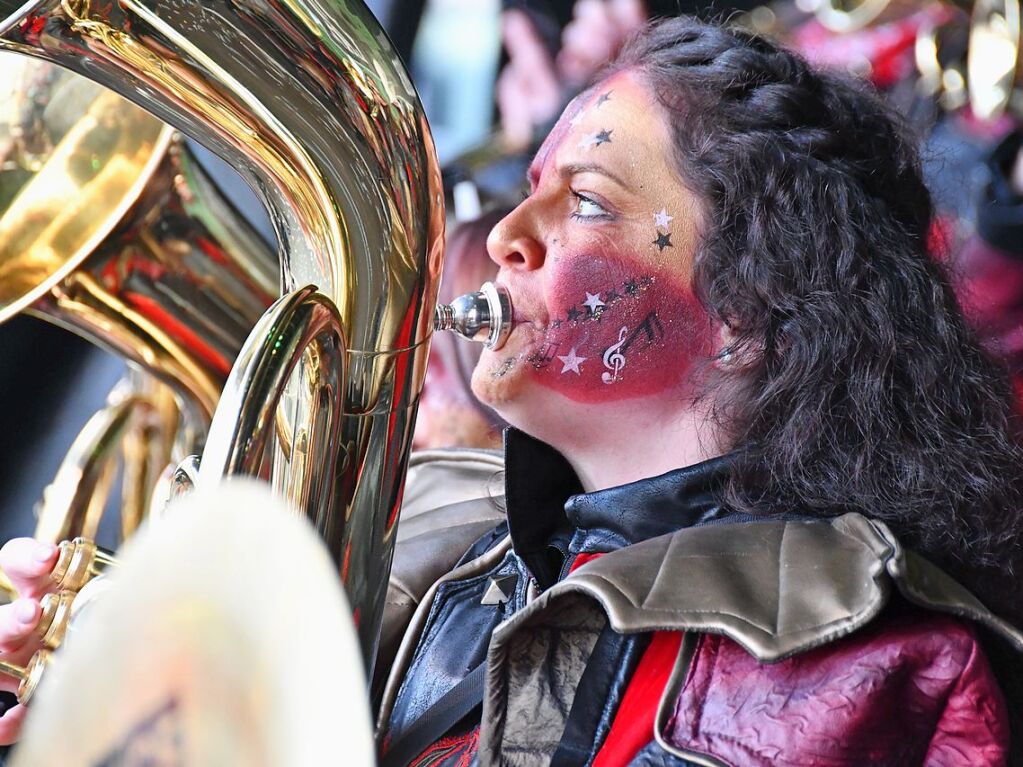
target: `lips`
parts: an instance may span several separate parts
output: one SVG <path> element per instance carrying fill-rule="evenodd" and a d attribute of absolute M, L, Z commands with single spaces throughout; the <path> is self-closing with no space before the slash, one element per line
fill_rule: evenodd
<path fill-rule="evenodd" d="M 527 305 L 525 301 L 505 284 L 499 283 L 500 287 L 507 291 L 512 307 L 512 331 L 522 326 L 529 326 L 536 330 L 542 331 L 546 326 L 546 322 L 537 318 L 546 316 L 546 311 L 536 309 Z"/>

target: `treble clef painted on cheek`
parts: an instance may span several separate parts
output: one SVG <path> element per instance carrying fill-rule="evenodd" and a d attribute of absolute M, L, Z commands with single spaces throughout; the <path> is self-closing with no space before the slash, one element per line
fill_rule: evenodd
<path fill-rule="evenodd" d="M 619 351 L 625 342 L 628 331 L 627 326 L 623 326 L 620 330 L 618 342 L 607 349 L 603 356 L 603 365 L 611 372 L 604 372 L 602 375 L 602 381 L 606 384 L 612 384 L 618 380 L 620 372 L 626 363 L 626 357 Z"/>

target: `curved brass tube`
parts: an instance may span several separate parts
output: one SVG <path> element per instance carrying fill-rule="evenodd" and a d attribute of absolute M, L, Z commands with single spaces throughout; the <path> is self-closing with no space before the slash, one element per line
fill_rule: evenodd
<path fill-rule="evenodd" d="M 92 416 L 75 439 L 37 507 L 37 523 L 33 537 L 55 543 L 80 536 L 95 540 L 104 509 L 107 505 L 119 458 L 123 458 L 121 483 L 120 540 L 124 541 L 135 531 L 146 515 L 159 475 L 172 461 L 172 446 L 175 436 L 182 437 L 186 445 L 193 442 L 185 427 L 179 427 L 180 415 L 171 390 L 142 373 L 133 371 L 111 391 L 105 406 Z"/>
<path fill-rule="evenodd" d="M 224 381 L 248 331 L 278 294 L 278 264 L 272 251 L 221 195 L 178 132 L 110 90 L 51 63 L 1 51 L 0 84 L 0 322 L 24 310 L 76 333 L 132 362 L 128 380 L 79 436 L 41 503 L 36 536 L 52 540 L 94 534 L 122 455 L 121 510 L 122 540 L 136 528 L 148 510 L 159 473 L 173 461 L 201 450 Z"/>
<path fill-rule="evenodd" d="M 121 396 L 114 394 L 106 406 L 91 418 L 76 438 L 50 485 L 45 489 L 43 497 L 37 508 L 38 518 L 34 537 L 54 543 L 80 535 L 94 540 L 108 498 L 121 442 L 130 428 L 138 409 L 148 407 L 144 399 L 132 394 Z"/>
<path fill-rule="evenodd" d="M 368 8 L 354 0 L 119 0 L 42 0 L 26 3 L 0 0 L 0 47 L 47 59 L 107 85 L 209 147 L 238 169 L 266 203 L 280 238 L 283 290 L 312 283 L 337 306 L 347 334 L 349 373 L 330 513 L 314 520 L 346 584 L 369 667 L 374 655 L 417 396 L 421 388 L 441 260 L 444 216 L 439 170 L 424 113 L 403 66 Z"/>
<path fill-rule="evenodd" d="M 338 312 L 330 300 L 308 285 L 281 298 L 270 308 L 251 333 L 228 380 L 211 427 L 209 445 L 202 457 L 197 483 L 215 485 L 222 477 L 238 475 L 257 476 L 261 470 L 279 410 L 297 368 L 304 359 L 309 378 L 296 382 L 309 390 L 295 400 L 303 406 L 303 417 L 297 418 L 291 431 L 287 463 L 297 469 L 274 476 L 281 494 L 296 506 L 312 513 L 314 519 L 330 511 L 326 504 L 331 498 L 330 476 L 323 472 L 304 469 L 311 464 L 335 465 L 339 447 L 338 432 L 343 409 L 343 397 L 346 374 L 345 341 Z M 316 504 L 325 504 L 317 514 Z"/>
<path fill-rule="evenodd" d="M 221 388 L 241 343 L 262 312 L 278 295 L 275 255 L 231 208 L 173 129 L 110 91 L 52 64 L 0 51 L 0 71 L 11 78 L 9 98 L 0 113 L 0 322 L 22 310 L 64 327 L 116 353 L 173 388 L 195 434 L 191 450 L 200 449 Z"/>

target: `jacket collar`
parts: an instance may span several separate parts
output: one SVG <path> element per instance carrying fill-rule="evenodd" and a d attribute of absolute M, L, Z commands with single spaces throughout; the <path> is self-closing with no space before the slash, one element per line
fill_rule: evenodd
<path fill-rule="evenodd" d="M 505 432 L 505 479 L 508 525 L 515 550 L 542 586 L 546 587 L 557 580 L 562 561 L 567 553 L 607 551 L 694 525 L 713 521 L 725 515 L 718 497 L 736 456 L 730 454 L 629 484 L 591 493 L 582 493 L 581 483 L 565 457 L 552 447 L 510 427 Z"/>

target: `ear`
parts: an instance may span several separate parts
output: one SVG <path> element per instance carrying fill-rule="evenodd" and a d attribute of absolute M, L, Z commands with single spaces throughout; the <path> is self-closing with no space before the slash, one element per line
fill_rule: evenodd
<path fill-rule="evenodd" d="M 736 372 L 755 363 L 757 357 L 763 351 L 762 346 L 742 337 L 735 326 L 727 321 L 721 321 L 717 334 L 718 340 L 715 354 L 713 358 L 713 366 L 720 370 L 730 372 Z"/>
<path fill-rule="evenodd" d="M 734 332 L 731 326 L 726 321 L 722 321 L 719 326 L 717 334 L 717 343 L 715 352 L 713 358 L 713 366 L 722 370 L 731 370 L 734 366 L 736 355 L 734 345 L 737 340 Z"/>

